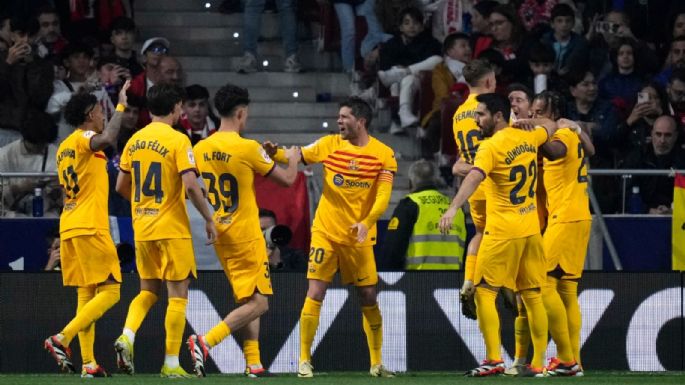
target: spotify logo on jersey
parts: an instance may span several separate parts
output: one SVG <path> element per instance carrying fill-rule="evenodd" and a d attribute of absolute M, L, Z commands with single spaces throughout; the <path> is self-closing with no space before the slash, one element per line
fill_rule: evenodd
<path fill-rule="evenodd" d="M 340 174 L 335 174 L 333 177 L 333 183 L 337 186 L 342 186 L 344 182 L 344 177 Z"/>

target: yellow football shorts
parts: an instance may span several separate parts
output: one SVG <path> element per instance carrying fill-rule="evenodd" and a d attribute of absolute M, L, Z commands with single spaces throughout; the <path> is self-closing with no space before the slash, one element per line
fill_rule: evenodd
<path fill-rule="evenodd" d="M 321 232 L 312 232 L 311 248 L 310 248 L 307 279 L 315 279 L 327 282 L 331 282 L 336 272 L 340 270 L 342 281 L 345 284 L 352 284 L 356 286 L 367 286 L 374 285 L 378 282 L 378 278 L 373 250 L 373 246 L 353 246 L 336 243 L 330 240 Z"/>
<path fill-rule="evenodd" d="M 546 261 L 546 266 L 548 273 L 559 268 L 564 272 L 561 278 L 568 279 L 577 279 L 581 277 L 585 261 L 590 234 L 591 226 L 591 220 L 583 220 L 583 221 L 556 223 L 550 223 L 543 237 L 543 244 Z"/>
<path fill-rule="evenodd" d="M 194 254 L 192 242 L 190 238 L 176 238 L 174 239 L 167 239 L 147 241 L 136 241 L 135 243 L 137 268 L 141 279 L 160 279 L 168 281 L 180 281 L 184 280 L 190 276 L 197 278 L 196 264 Z"/>
<path fill-rule="evenodd" d="M 61 267 L 64 286 L 77 286 L 81 287 L 93 285 L 104 282 L 111 276 L 118 282 L 122 282 L 120 267 L 116 249 L 108 231 L 102 230 L 96 230 L 91 234 L 77 236 L 60 240 Z"/>
<path fill-rule="evenodd" d="M 482 281 L 494 287 L 507 287 L 517 291 L 541 287 L 546 279 L 546 268 L 541 235 L 537 234 L 523 238 L 507 239 L 493 239 L 485 234 L 481 243 L 475 269 L 474 281 L 476 285 Z"/>
<path fill-rule="evenodd" d="M 215 244 L 215 249 L 217 256 L 232 287 L 235 300 L 239 303 L 250 298 L 257 291 L 264 295 L 269 295 L 273 294 L 270 275 L 266 245 L 263 238 L 259 238 L 251 241 L 234 244 Z"/>

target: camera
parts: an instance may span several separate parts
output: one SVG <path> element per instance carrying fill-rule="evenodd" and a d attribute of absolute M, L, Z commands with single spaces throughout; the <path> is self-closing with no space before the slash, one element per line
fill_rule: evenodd
<path fill-rule="evenodd" d="M 289 243 L 292 238 L 292 232 L 288 226 L 282 225 L 276 225 L 267 228 L 263 230 L 263 234 L 266 242 L 267 248 L 272 249 L 285 246 Z"/>
<path fill-rule="evenodd" d="M 605 33 L 614 34 L 618 33 L 620 26 L 619 24 L 610 22 L 603 21 L 598 23 L 596 28 L 597 32 Z"/>

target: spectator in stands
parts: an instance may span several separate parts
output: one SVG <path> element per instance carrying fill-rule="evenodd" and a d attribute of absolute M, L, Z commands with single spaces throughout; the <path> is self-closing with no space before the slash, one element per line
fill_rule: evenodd
<path fill-rule="evenodd" d="M 665 115 L 657 118 L 651 131 L 651 143 L 644 144 L 642 148 L 637 149 L 626 158 L 622 167 L 632 169 L 653 169 L 657 170 L 680 169 L 685 168 L 685 149 L 676 145 L 678 134 L 676 122 L 672 116 Z M 650 214 L 671 214 L 671 207 L 673 200 L 673 178 L 666 176 L 639 176 L 634 178 L 634 186 L 639 186 L 644 210 Z"/>
<path fill-rule="evenodd" d="M 654 82 L 644 86 L 639 90 L 638 99 L 626 121 L 629 132 L 627 147 L 625 153 L 642 148 L 649 138 L 656 119 L 663 115 L 671 115 L 666 93 L 662 87 Z"/>
<path fill-rule="evenodd" d="M 471 41 L 473 49 L 476 57 L 483 50 L 489 46 L 491 40 L 489 18 L 493 10 L 499 3 L 493 0 L 483 0 L 473 5 L 471 16 L 472 29 L 471 32 Z M 484 48 L 480 48 L 480 44 L 486 47 Z"/>
<path fill-rule="evenodd" d="M 505 62 L 503 69 L 503 74 L 508 83 L 513 80 L 525 78 L 529 75 L 528 62 L 528 49 L 531 42 L 526 36 L 525 30 L 522 25 L 515 11 L 511 6 L 505 5 L 499 5 L 494 9 L 489 18 L 491 32 L 493 38 L 490 47 L 495 49 L 503 55 Z"/>
<path fill-rule="evenodd" d="M 630 28 L 630 21 L 628 16 L 624 11 L 611 10 L 602 18 L 596 15 L 588 29 L 586 36 L 590 48 L 588 62 L 590 66 L 590 70 L 600 78 L 602 78 L 611 72 L 612 67 L 610 58 L 610 49 L 616 49 L 622 38 L 627 38 L 635 41 L 635 47 L 634 56 L 641 59 L 644 72 L 648 74 L 653 74 L 658 71 L 659 65 L 658 58 L 654 51 L 643 42 L 636 38 Z"/>
<path fill-rule="evenodd" d="M 246 0 L 245 4 L 243 29 L 243 39 L 242 41 L 244 54 L 240 59 L 237 68 L 237 72 L 242 73 L 252 73 L 258 71 L 257 58 L 257 43 L 261 28 L 261 14 L 264 9 L 265 4 L 265 0 Z M 283 68 L 285 72 L 294 73 L 298 73 L 302 71 L 302 67 L 297 56 L 298 47 L 297 34 L 297 22 L 295 17 L 294 4 L 294 0 L 277 0 L 276 2 L 278 9 L 281 32 L 285 54 L 284 64 Z"/>
<path fill-rule="evenodd" d="M 181 85 L 182 81 L 182 70 L 179 61 L 175 58 L 171 56 L 165 56 L 160 59 L 159 66 L 159 77 L 157 80 L 158 83 L 169 83 L 177 85 Z"/>
<path fill-rule="evenodd" d="M 8 15 L 0 13 L 0 52 L 6 52 L 12 44 L 11 37 L 11 33 L 10 18 Z"/>
<path fill-rule="evenodd" d="M 573 32 L 573 28 L 575 24 L 575 11 L 567 4 L 561 3 L 554 6 L 551 11 L 551 26 L 552 30 L 543 35 L 542 41 L 552 47 L 555 55 L 554 64 L 555 71 L 560 75 L 568 73 L 570 68 L 575 68 L 586 65 L 587 56 L 589 49 L 584 37 Z"/>
<path fill-rule="evenodd" d="M 54 70 L 51 63 L 39 57 L 36 50 L 32 46 L 29 41 L 27 20 L 13 19 L 10 22 L 10 38 L 13 45 L 4 53 L 0 52 L 0 127 L 9 129 L 20 130 L 21 125 L 28 111 L 44 111 L 53 90 L 52 84 L 54 77 Z"/>
<path fill-rule="evenodd" d="M 391 134 L 400 134 L 405 133 L 405 129 L 418 123 L 418 118 L 412 110 L 415 94 L 418 89 L 420 82 L 418 75 L 420 71 L 431 71 L 436 65 L 442 61 L 441 52 L 441 44 L 424 29 L 423 20 L 423 14 L 418 8 L 409 7 L 401 11 L 398 21 L 400 33 L 382 45 L 380 53 L 380 70 L 378 76 L 381 83 L 392 90 L 393 84 L 399 84 L 399 109 L 400 127 L 395 126 L 391 127 Z"/>
<path fill-rule="evenodd" d="M 51 142 L 55 140 L 57 133 L 57 129 L 53 120 L 47 113 L 36 111 L 28 115 L 22 127 L 22 139 L 9 143 L 0 149 L 0 172 L 56 172 L 56 158 L 57 146 Z M 44 216 L 58 216 L 58 209 L 60 205 L 62 190 L 56 177 L 49 178 L 12 178 L 3 186 L 2 197 L 6 209 L 5 216 L 32 216 L 32 200 L 35 188 L 43 188 L 44 206 Z"/>
<path fill-rule="evenodd" d="M 466 82 L 462 74 L 464 66 L 471 60 L 472 51 L 469 42 L 469 36 L 462 33 L 454 33 L 447 36 L 443 42 L 443 62 L 440 63 L 433 69 L 431 79 L 433 94 L 434 96 L 431 110 L 422 120 L 418 135 L 421 141 L 422 157 L 425 159 L 433 159 L 434 154 L 438 151 L 440 143 L 441 129 L 441 108 L 444 101 L 451 97 L 453 85 L 458 82 L 462 83 Z"/>
<path fill-rule="evenodd" d="M 185 88 L 186 92 L 186 98 L 183 104 L 183 113 L 180 118 L 178 123 L 182 131 L 189 136 L 193 145 L 215 132 L 219 122 L 213 115 L 209 107 L 209 91 L 205 87 L 195 84 Z"/>
<path fill-rule="evenodd" d="M 116 106 L 118 99 L 118 94 L 125 81 L 131 79 L 131 74 L 128 68 L 120 65 L 120 60 L 114 56 L 108 56 L 99 58 L 96 65 L 96 68 L 100 83 L 107 93 L 112 103 Z"/>
<path fill-rule="evenodd" d="M 132 19 L 125 17 L 119 17 L 113 21 L 111 31 L 110 40 L 114 48 L 114 56 L 117 60 L 116 64 L 126 68 L 130 71 L 130 75 L 134 77 L 143 72 L 143 67 L 138 61 L 136 53 L 133 46 L 135 42 L 135 36 L 136 26 Z"/>
<path fill-rule="evenodd" d="M 685 36 L 681 36 L 673 39 L 670 45 L 669 52 L 664 65 L 664 70 L 654 79 L 661 84 L 666 85 L 668 80 L 675 69 L 681 69 L 685 68 Z"/>
<path fill-rule="evenodd" d="M 395 35 L 399 34 L 400 32 L 398 28 L 398 20 L 400 12 L 406 8 L 412 6 L 416 7 L 420 4 L 415 0 L 383 0 L 376 2 L 376 14 L 378 19 L 382 26 L 383 31 L 390 34 Z"/>
<path fill-rule="evenodd" d="M 525 83 L 529 89 L 533 90 L 534 95 L 546 90 L 553 90 L 557 92 L 565 92 L 564 87 L 564 83 L 559 76 L 555 68 L 555 51 L 550 45 L 540 42 L 536 42 L 531 45 L 529 52 L 528 64 L 531 74 Z"/>
<path fill-rule="evenodd" d="M 41 44 L 47 48 L 47 53 L 51 55 L 59 55 L 63 49 L 67 46 L 68 42 L 62 35 L 59 16 L 55 8 L 49 6 L 45 6 L 37 10 L 36 17 L 39 28 L 38 32 L 35 37 L 35 42 Z"/>
<path fill-rule="evenodd" d="M 271 245 L 267 241 L 267 250 L 269 259 L 270 271 L 284 271 L 305 272 L 307 267 L 307 257 L 302 251 L 285 246 Z M 276 214 L 271 210 L 260 208 L 259 213 L 260 227 L 263 232 L 272 227 L 278 225 Z"/>
<path fill-rule="evenodd" d="M 668 98 L 672 112 L 676 116 L 676 120 L 681 126 L 685 126 L 685 68 L 681 69 L 677 69 L 673 71 L 669 79 L 666 90 L 667 90 Z"/>
<path fill-rule="evenodd" d="M 60 254 L 60 235 L 58 230 L 51 234 L 50 234 L 47 240 L 48 244 L 47 254 L 48 260 L 44 268 L 45 272 L 46 271 L 60 270 L 61 255 Z"/>
<path fill-rule="evenodd" d="M 393 36 L 384 33 L 382 28 L 376 17 L 374 10 L 375 0 L 332 0 L 340 27 L 341 43 L 341 55 L 343 70 L 348 73 L 355 70 L 355 59 L 357 55 L 355 47 L 356 42 L 355 19 L 356 16 L 362 16 L 366 21 L 368 31 L 361 43 L 360 52 L 362 58 L 366 58 L 379 44 L 388 40 Z"/>
<path fill-rule="evenodd" d="M 638 69 L 637 62 L 635 56 L 636 47 L 634 41 L 630 39 L 622 39 L 616 48 L 611 49 L 612 72 L 599 81 L 599 97 L 610 101 L 620 108 L 627 109 L 636 102 L 637 95 L 644 82 L 644 77 Z"/>
<path fill-rule="evenodd" d="M 462 266 L 466 233 L 463 211 L 459 208 L 453 226 L 448 235 L 442 235 L 438 227 L 433 225 L 434 220 L 449 207 L 451 199 L 437 190 L 436 169 L 432 162 L 424 160 L 418 160 L 411 165 L 408 172 L 412 192 L 400 201 L 393 212 L 386 234 L 379 262 L 382 268 L 396 270 L 459 270 Z"/>
<path fill-rule="evenodd" d="M 62 113 L 67 103 L 75 92 L 85 92 L 92 93 L 98 100 L 100 104 L 106 121 L 114 114 L 114 106 L 107 91 L 103 86 L 97 73 L 92 73 L 90 64 L 93 57 L 93 51 L 88 45 L 78 42 L 71 43 L 63 50 L 62 55 L 64 66 L 68 71 L 66 79 L 56 80 L 53 83 L 54 90 L 45 111 L 54 116 L 58 124 L 58 142 L 66 138 L 74 129 L 64 119 Z"/>

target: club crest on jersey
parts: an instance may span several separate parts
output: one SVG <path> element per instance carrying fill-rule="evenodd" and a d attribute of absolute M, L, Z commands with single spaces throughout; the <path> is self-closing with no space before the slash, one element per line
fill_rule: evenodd
<path fill-rule="evenodd" d="M 356 160 L 353 159 L 349 161 L 348 168 L 350 170 L 357 171 L 359 168 L 359 166 Z"/>
<path fill-rule="evenodd" d="M 338 186 L 342 186 L 344 182 L 344 177 L 340 174 L 335 174 L 333 177 L 333 181 L 334 185 Z"/>

